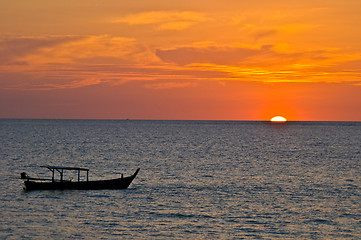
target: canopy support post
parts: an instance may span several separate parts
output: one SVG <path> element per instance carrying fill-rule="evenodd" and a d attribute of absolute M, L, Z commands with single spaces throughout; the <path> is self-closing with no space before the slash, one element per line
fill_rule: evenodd
<path fill-rule="evenodd" d="M 60 176 L 60 181 L 63 182 L 63 170 L 62 168 L 60 172 L 59 169 L 54 169 L 57 170 L 59 172 Z M 54 171 L 54 170 L 53 169 L 53 171 Z"/>

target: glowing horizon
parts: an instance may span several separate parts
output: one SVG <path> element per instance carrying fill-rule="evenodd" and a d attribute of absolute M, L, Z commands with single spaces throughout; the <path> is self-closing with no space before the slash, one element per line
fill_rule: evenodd
<path fill-rule="evenodd" d="M 277 112 L 282 112 L 291 121 L 361 121 L 361 71 L 360 16 L 361 2 L 357 0 L 344 1 L 338 0 L 329 1 L 319 0 L 313 2 L 256 0 L 251 2 L 229 1 L 198 1 L 185 6 L 182 1 L 165 2 L 157 0 L 146 1 L 141 4 L 111 0 L 101 1 L 89 1 L 81 0 L 67 5 L 62 1 L 39 1 L 17 3 L 10 1 L 2 3 L 3 13 L 0 17 L 0 118 L 59 118 L 126 119 L 267 120 Z"/>

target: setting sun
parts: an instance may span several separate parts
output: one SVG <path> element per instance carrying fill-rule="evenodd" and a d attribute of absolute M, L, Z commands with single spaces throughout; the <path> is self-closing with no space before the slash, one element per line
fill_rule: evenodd
<path fill-rule="evenodd" d="M 285 118 L 281 116 L 276 116 L 274 117 L 269 121 L 274 122 L 286 122 L 287 121 L 286 118 Z"/>

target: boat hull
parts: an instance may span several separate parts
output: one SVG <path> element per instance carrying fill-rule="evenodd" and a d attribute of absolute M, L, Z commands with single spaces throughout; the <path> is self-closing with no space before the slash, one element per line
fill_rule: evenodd
<path fill-rule="evenodd" d="M 132 176 L 114 179 L 109 180 L 87 181 L 74 182 L 66 181 L 43 182 L 31 181 L 30 180 L 24 181 L 25 186 L 25 190 L 29 191 L 34 190 L 64 190 L 68 189 L 81 190 L 88 190 L 111 189 L 124 189 L 128 188 L 131 183 L 138 173 L 139 169 L 138 168 Z"/>

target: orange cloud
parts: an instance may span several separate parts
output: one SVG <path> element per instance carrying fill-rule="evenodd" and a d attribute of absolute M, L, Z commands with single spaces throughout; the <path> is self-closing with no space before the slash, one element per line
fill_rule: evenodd
<path fill-rule="evenodd" d="M 230 46 L 187 47 L 182 47 L 171 49 L 157 49 L 156 52 L 157 55 L 162 61 L 175 63 L 179 65 L 187 65 L 200 63 L 234 66 L 245 66 L 258 68 L 262 67 L 277 66 L 287 66 L 292 63 L 296 63 L 300 61 L 306 60 L 310 61 L 317 60 L 317 61 L 328 58 L 327 51 L 323 50 L 319 50 L 299 52 L 279 52 L 273 45 L 264 45 L 258 48 Z"/>
<path fill-rule="evenodd" d="M 127 15 L 121 18 L 111 21 L 118 23 L 125 23 L 131 25 L 146 25 L 150 24 L 155 25 L 157 30 L 182 30 L 187 28 L 195 24 L 202 22 L 209 21 L 210 19 L 201 14 L 195 12 L 185 11 L 153 11 L 149 12 L 145 12 L 134 14 Z"/>
<path fill-rule="evenodd" d="M 160 90 L 176 88 L 194 87 L 198 85 L 194 82 L 186 82 L 180 81 L 176 82 L 162 81 L 163 82 L 158 82 L 147 84 L 146 83 L 145 87 L 152 89 Z"/>
<path fill-rule="evenodd" d="M 101 84 L 116 85 L 123 84 L 129 81 L 148 81 L 145 87 L 155 89 L 180 88 L 193 87 L 189 82 L 195 83 L 200 80 L 215 81 L 248 81 L 271 82 L 348 82 L 354 84 L 360 84 L 360 55 L 353 53 L 346 54 L 336 49 L 327 49 L 294 51 L 291 46 L 277 45 L 263 45 L 256 47 L 249 45 L 217 45 L 213 42 L 202 42 L 187 46 L 176 47 L 168 49 L 161 47 L 153 49 L 145 43 L 141 43 L 133 38 L 117 37 L 106 35 L 96 35 L 94 36 L 56 36 L 3 38 L 0 42 L 0 80 L 2 89 L 24 89 L 41 90 L 75 88 Z"/>
<path fill-rule="evenodd" d="M 85 36 L 81 38 L 75 39 L 73 41 L 61 42 L 57 44 L 53 44 L 52 46 L 43 46 L 36 52 L 29 53 L 23 58 L 29 62 L 41 64 L 42 63 L 74 63 L 78 62 L 105 63 L 118 63 L 123 62 L 130 63 L 135 63 L 140 60 L 143 62 L 147 62 L 151 58 L 149 54 L 147 55 L 146 47 L 136 43 L 132 38 L 113 37 L 106 35 L 99 36 Z"/>
<path fill-rule="evenodd" d="M 44 36 L 40 37 L 32 36 L 26 36 L 24 37 L 4 37 L 0 39 L 0 64 L 4 65 L 11 64 L 27 64 L 24 58 L 29 55 L 34 53 L 38 53 L 44 49 L 51 48 L 58 45 L 75 41 L 82 39 L 84 37 L 74 36 L 64 36 L 48 37 Z"/>
<path fill-rule="evenodd" d="M 251 24 L 245 24 L 244 26 L 240 28 L 240 31 L 252 37 L 256 41 L 263 40 L 261 39 L 277 36 L 282 36 L 287 35 L 289 38 L 291 34 L 299 34 L 300 32 L 304 32 L 311 29 L 316 28 L 316 26 L 309 24 L 261 24 L 257 25 Z"/>
<path fill-rule="evenodd" d="M 33 37 L 16 37 L 7 39 L 0 41 L 0 79 L 5 83 L 0 88 L 15 89 L 46 89 L 74 88 L 97 84 L 101 82 L 124 82 L 123 78 L 127 79 L 141 75 L 142 66 L 159 60 L 144 46 L 129 38 L 112 37 L 104 35 L 102 36 L 63 36 Z M 134 71 L 139 72 L 134 75 Z M 20 72 L 22 76 L 19 77 Z"/>
<path fill-rule="evenodd" d="M 188 47 L 180 47 L 180 48 L 161 50 L 163 49 L 157 49 L 156 54 L 161 59 L 166 62 L 172 62 L 176 63 L 180 65 L 186 65 L 194 63 L 210 63 L 222 65 L 238 65 L 246 60 L 256 56 L 262 56 L 278 54 L 272 50 L 272 46 L 265 45 L 258 49 L 245 48 L 233 47 L 208 47 L 204 48 Z"/>
<path fill-rule="evenodd" d="M 298 51 L 284 50 L 279 51 L 280 48 L 268 45 L 265 45 L 258 48 L 242 47 L 211 46 L 203 47 L 182 47 L 171 49 L 159 49 L 155 52 L 159 58 L 166 62 L 173 63 L 186 68 L 196 68 L 205 71 L 210 70 L 227 73 L 226 79 L 231 80 L 246 80 L 266 82 L 347 82 L 357 84 L 360 80 L 360 70 L 357 66 L 360 56 L 352 54 L 350 55 L 336 50 L 328 49 Z M 352 71 L 347 69 L 352 67 Z"/>

